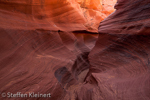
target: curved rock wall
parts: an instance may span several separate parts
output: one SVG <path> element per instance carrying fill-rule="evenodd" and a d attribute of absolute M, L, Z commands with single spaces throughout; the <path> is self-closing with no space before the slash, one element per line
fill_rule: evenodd
<path fill-rule="evenodd" d="M 84 83 L 85 78 L 87 73 L 89 69 L 88 54 L 93 47 L 96 41 L 98 34 L 93 34 L 78 32 L 79 33 L 64 32 L 60 32 L 40 30 L 13 30 L 9 29 L 5 30 L 4 29 L 0 29 L 0 67 L 0 94 L 9 92 L 15 94 L 20 91 L 23 94 L 28 94 L 34 92 L 35 94 L 38 93 L 46 94 L 51 93 L 51 98 L 38 98 L 40 97 L 34 98 L 29 97 L 27 98 L 11 98 L 13 100 L 23 100 L 27 99 L 40 100 L 46 99 L 47 100 L 62 100 L 60 99 L 68 100 L 70 97 L 66 97 L 66 93 L 67 89 L 74 84 Z M 0 95 L 0 100 L 6 100 L 11 99 L 5 96 L 5 98 Z M 64 99 L 65 96 L 67 99 Z"/>
<path fill-rule="evenodd" d="M 98 33 L 99 31 L 99 37 L 96 43 L 94 48 L 91 51 L 89 55 L 90 68 L 89 69 L 89 76 L 87 79 L 88 82 L 94 78 L 98 88 L 100 88 L 96 90 L 101 94 L 101 99 L 103 100 L 150 100 L 150 60 L 149 62 L 150 56 L 150 26 L 149 28 L 150 22 L 150 4 L 149 0 L 118 0 L 117 4 L 115 5 L 116 11 L 100 23 Z"/>
<path fill-rule="evenodd" d="M 0 0 L 0 75 L 0 100 L 26 100 L 30 99 L 37 100 L 112 100 L 150 100 L 150 60 L 149 62 L 150 55 L 149 16 L 149 0 L 119 0 L 115 7 L 116 11 L 99 24 L 99 29 L 98 26 L 99 22 L 109 15 L 114 10 L 112 6 L 115 2 L 115 0 L 51 0 L 25 0 L 21 1 L 17 0 Z M 50 98 L 35 97 L 19 98 L 8 98 L 7 95 L 2 95 L 9 92 L 15 94 L 18 92 L 25 94 L 32 93 L 32 92 L 45 94 L 52 93 Z M 99 34 L 96 34 L 98 30 Z"/>
<path fill-rule="evenodd" d="M 2 23 L 1 27 L 5 27 L 14 29 L 15 28 L 24 29 L 28 30 L 28 29 L 32 30 L 36 29 L 55 30 L 70 31 L 83 30 L 87 30 L 93 32 L 97 32 L 97 28 L 100 21 L 107 17 L 110 13 L 114 11 L 113 5 L 115 4 L 116 0 L 89 0 L 40 0 L 21 0 L 23 1 L 15 0 L 10 1 L 6 0 L 1 0 L 0 3 L 0 14 L 1 12 L 0 22 Z M 107 1 L 111 1 L 112 2 L 107 2 Z M 4 22 L 8 21 L 7 22 L 7 23 Z"/>
<path fill-rule="evenodd" d="M 117 9 L 112 15 L 105 19 L 105 21 L 101 22 L 100 26 L 99 27 L 99 32 L 102 33 L 106 33 L 119 34 L 147 34 L 145 35 L 149 34 L 150 24 L 150 18 L 149 20 L 150 12 L 150 1 L 144 0 L 145 1 L 139 0 L 118 0 L 117 4 L 115 6 L 116 10 Z"/>

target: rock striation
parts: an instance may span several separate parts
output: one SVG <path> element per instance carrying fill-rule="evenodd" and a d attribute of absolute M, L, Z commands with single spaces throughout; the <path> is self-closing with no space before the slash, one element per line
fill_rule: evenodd
<path fill-rule="evenodd" d="M 150 6 L 149 0 L 118 0 L 115 6 L 116 11 L 112 8 L 116 1 L 114 0 L 21 0 L 23 1 L 15 0 L 0 0 L 0 70 L 0 100 L 79 100 L 150 100 L 150 34 L 149 36 L 150 30 L 149 26 L 150 22 L 149 12 Z M 18 92 L 23 94 L 36 93 L 46 94 L 51 93 L 51 98 L 35 97 L 26 97 L 8 98 L 6 94 L 5 98 L 3 93 L 10 93 L 16 94 Z M 113 13 L 109 15 L 112 11 Z"/>
<path fill-rule="evenodd" d="M 99 36 L 96 43 L 94 48 L 90 51 L 89 58 L 90 66 L 91 64 L 89 71 L 89 77 L 87 78 L 87 82 L 94 79 L 93 86 L 95 82 L 97 84 L 97 88 L 95 88 L 99 93 L 99 98 L 96 100 L 150 100 L 150 60 L 149 62 L 150 56 L 150 26 L 149 28 L 150 22 L 150 4 L 149 0 L 118 0 L 116 6 L 115 4 L 116 11 L 113 13 L 103 21 L 100 23 L 98 33 L 99 31 Z"/>
<path fill-rule="evenodd" d="M 104 33 L 121 34 L 143 34 L 148 35 L 150 31 L 150 18 L 149 20 L 150 12 L 150 7 L 149 5 L 150 1 L 144 0 L 145 1 L 139 0 L 122 0 L 118 0 L 115 6 L 116 11 L 110 16 L 103 21 L 100 25 L 99 27 L 99 31 L 100 33 Z"/>
<path fill-rule="evenodd" d="M 116 0 L 50 0 L 21 0 L 23 1 L 15 0 L 11 0 L 13 1 L 7 0 L 1 0 L 0 3 L 0 8 L 1 18 L 0 16 L 1 27 L 14 29 L 31 30 L 37 29 L 54 30 L 70 31 L 83 30 L 87 30 L 93 32 L 97 32 L 97 28 L 99 24 L 99 22 L 105 18 L 111 13 L 114 11 L 113 5 L 116 3 Z"/>
<path fill-rule="evenodd" d="M 15 100 L 25 100 L 29 99 L 38 100 L 38 99 L 43 100 L 43 98 L 37 97 L 35 98 L 28 97 L 26 98 L 22 98 L 16 97 L 8 98 L 7 95 L 3 97 L 3 93 L 11 93 L 15 94 L 19 92 L 23 94 L 28 94 L 34 92 L 35 94 L 38 93 L 46 94 L 51 93 L 51 98 L 44 98 L 49 100 L 59 100 L 63 99 L 65 100 L 69 99 L 66 94 L 67 88 L 75 84 L 84 83 L 87 74 L 89 70 L 89 66 L 88 55 L 91 49 L 93 48 L 98 37 L 97 31 L 98 23 L 108 15 L 105 14 L 111 13 L 114 9 L 106 9 L 107 13 L 103 13 L 101 8 L 92 8 L 98 5 L 102 7 L 102 3 L 93 1 L 61 0 L 21 0 L 23 1 L 15 0 L 0 0 L 0 64 L 0 100 L 6 100 L 10 99 Z M 96 18 L 93 22 L 95 26 L 92 26 L 92 22 L 87 20 L 95 17 Z M 100 16 L 103 14 L 105 16 Z M 68 96 L 75 95 L 73 94 Z"/>

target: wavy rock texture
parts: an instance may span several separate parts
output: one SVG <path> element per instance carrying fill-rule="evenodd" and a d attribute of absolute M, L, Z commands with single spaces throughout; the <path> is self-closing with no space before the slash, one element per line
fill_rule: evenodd
<path fill-rule="evenodd" d="M 93 98 L 91 100 L 97 96 L 93 94 L 95 94 L 99 95 L 97 100 L 150 100 L 150 44 L 150 26 L 149 28 L 150 22 L 150 1 L 148 0 L 118 0 L 118 1 L 115 7 L 116 11 L 100 23 L 99 30 L 99 37 L 96 43 L 94 48 L 91 51 L 89 55 L 89 61 L 91 66 L 90 67 L 88 76 L 86 80 L 88 84 L 92 79 L 92 84 L 90 85 L 94 86 L 95 84 L 95 89 L 92 88 L 93 90 L 91 98 Z"/>
<path fill-rule="evenodd" d="M 112 12 L 114 11 L 114 7 L 113 6 L 116 2 L 116 0 L 21 0 L 23 1 L 15 0 L 10 1 L 6 0 L 0 0 L 0 14 L 1 12 L 0 22 L 2 23 L 0 26 L 6 28 L 16 29 L 31 30 L 37 29 L 54 30 L 70 31 L 83 30 L 87 30 L 93 32 L 97 32 L 97 29 L 99 22 L 105 18 Z"/>
<path fill-rule="evenodd" d="M 116 2 L 113 0 L 68 0 L 47 0 L 43 1 L 29 0 L 25 0 L 21 1 L 17 0 L 10 1 L 0 0 L 0 56 L 0 94 L 5 92 L 18 93 L 16 92 L 27 93 L 31 92 L 38 93 L 51 93 L 51 98 L 4 98 L 0 96 L 0 100 L 45 100 L 119 100 L 150 100 L 150 64 L 149 57 L 150 53 L 149 18 L 149 8 L 150 8 L 148 0 L 119 0 L 115 7 L 116 11 L 103 21 L 101 22 L 98 30 L 99 35 L 93 32 L 97 32 L 98 23 L 113 11 L 111 3 L 112 4 Z"/>
<path fill-rule="evenodd" d="M 102 22 L 99 27 L 99 31 L 100 33 L 104 33 L 121 34 L 147 34 L 145 35 L 149 34 L 150 30 L 150 1 L 146 0 L 142 1 L 143 0 L 118 0 L 117 4 L 115 6 L 116 10 L 117 9 L 112 15 L 105 19 L 106 20 Z"/>
<path fill-rule="evenodd" d="M 88 53 L 94 45 L 98 34 L 71 33 L 63 32 L 57 32 L 38 30 L 31 31 L 27 30 L 13 30 L 9 29 L 5 30 L 1 28 L 0 41 L 0 69 L 1 67 L 0 74 L 0 93 L 6 92 L 17 93 L 17 92 L 26 93 L 32 92 L 39 93 L 37 92 L 44 93 L 51 93 L 51 98 L 45 98 L 52 100 L 61 100 L 66 95 L 65 88 L 71 86 L 71 82 L 70 78 L 74 79 L 73 84 L 81 82 L 82 83 L 88 70 L 89 66 L 87 59 Z M 59 75 L 59 69 L 60 69 L 65 72 Z M 0 97 L 1 100 L 6 100 L 10 98 L 4 98 Z M 38 99 L 43 100 L 43 98 L 31 98 L 36 100 Z M 12 98 L 12 100 L 16 100 L 16 98 Z M 28 98 L 20 98 L 20 100 Z"/>
<path fill-rule="evenodd" d="M 76 88 L 75 84 L 79 86 L 85 82 L 86 76 L 89 70 L 89 66 L 88 55 L 91 49 L 93 48 L 98 37 L 97 31 L 98 23 L 114 10 L 112 5 L 110 10 L 108 6 L 104 7 L 101 2 L 91 1 L 60 0 L 21 0 L 23 1 L 15 0 L 0 0 L 0 64 L 0 100 L 9 100 L 7 99 L 16 100 L 41 100 L 45 99 L 49 100 L 62 100 L 75 99 L 74 89 L 71 88 L 75 87 Z M 51 92 L 51 98 L 12 98 L 2 97 L 1 94 L 5 92 L 6 93 L 10 92 L 14 94 L 18 92 L 25 93 L 32 93 L 30 92 L 46 94 Z M 89 21 L 92 17 L 94 19 L 93 24 Z M 96 8 L 94 7 L 100 6 L 101 8 Z M 107 9 L 104 10 L 102 7 Z M 101 12 L 105 11 L 106 13 Z M 95 32 L 97 33 L 90 33 Z"/>
<path fill-rule="evenodd" d="M 102 97 L 98 99 L 101 100 L 150 100 L 150 60 L 149 62 L 150 54 L 150 36 L 148 35 L 133 35 L 127 34 L 123 35 L 111 34 L 100 34 L 95 46 L 89 55 L 90 68 L 89 71 L 89 77 L 87 78 L 87 82 L 88 82 L 94 78 L 94 83 L 92 83 L 92 85 L 97 84 L 95 88 L 98 92 L 98 94 Z M 95 92 L 94 89 L 93 92 Z"/>

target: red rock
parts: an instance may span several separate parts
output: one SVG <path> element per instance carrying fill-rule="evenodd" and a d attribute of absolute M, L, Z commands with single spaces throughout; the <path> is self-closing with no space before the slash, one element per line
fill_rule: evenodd
<path fill-rule="evenodd" d="M 32 31 L 28 30 L 13 30 L 9 29 L 5 30 L 4 29 L 0 29 L 1 30 L 0 39 L 0 69 L 1 67 L 0 74 L 0 92 L 3 93 L 9 93 L 7 92 L 15 93 L 19 92 L 24 93 L 34 92 L 37 93 L 39 92 L 44 94 L 45 93 L 51 93 L 51 98 L 45 98 L 47 99 L 56 100 L 61 99 L 65 96 L 65 92 L 70 85 L 76 83 L 74 82 L 80 83 L 76 80 L 78 80 L 82 81 L 84 79 L 77 78 L 79 74 L 82 78 L 81 72 L 89 68 L 89 66 L 87 62 L 82 61 L 82 55 L 80 58 L 80 55 L 84 52 L 89 52 L 91 49 L 92 43 L 94 47 L 94 42 L 96 41 L 97 37 L 98 34 L 90 34 L 86 35 L 82 33 L 78 36 L 75 35 L 79 34 L 79 33 L 55 32 L 51 31 L 37 30 Z M 66 72 L 68 73 L 66 77 L 63 73 L 64 77 L 60 82 L 57 79 L 60 75 L 56 75 L 56 79 L 55 77 L 56 70 L 61 69 L 61 68 L 65 68 Z M 72 78 L 75 75 L 77 79 L 74 79 L 74 81 L 70 81 L 69 82 L 68 77 Z M 0 97 L 1 100 L 5 100 L 9 98 L 4 98 Z M 87 58 L 88 54 L 84 55 L 86 60 Z M 82 67 L 81 65 L 82 64 L 86 67 Z M 15 99 L 17 98 L 11 98 L 13 99 L 11 100 Z M 39 99 L 39 98 L 33 98 L 35 99 Z M 77 55 L 79 55 L 78 59 Z M 44 98 L 40 98 L 42 100 Z M 86 44 L 84 42 L 85 40 Z M 89 38 L 86 37 L 88 36 Z M 86 64 L 87 66 L 84 65 Z"/>
<path fill-rule="evenodd" d="M 116 10 L 117 9 L 112 15 L 108 17 L 102 22 L 101 23 L 99 27 L 99 33 L 103 33 L 120 34 L 149 34 L 150 32 L 150 14 L 150 7 L 149 5 L 150 1 L 146 0 L 143 1 L 139 0 L 118 0 L 118 2 L 115 6 Z"/>
<path fill-rule="evenodd" d="M 150 84 L 150 72 L 149 74 L 150 68 L 149 62 L 150 54 L 150 36 L 148 35 L 132 35 L 126 34 L 122 35 L 112 34 L 114 35 L 106 34 L 100 34 L 95 46 L 92 50 L 89 55 L 89 60 L 91 67 L 90 65 L 89 74 L 87 79 L 87 83 L 94 79 L 94 81 L 92 81 L 92 85 L 97 84 L 97 88 L 95 87 L 96 91 L 100 91 L 98 93 L 101 98 L 101 99 L 108 100 L 118 100 L 116 99 L 125 100 L 144 100 L 142 99 L 149 100 L 150 98 L 149 92 Z"/>
<path fill-rule="evenodd" d="M 9 93 L 7 92 L 15 93 L 20 92 L 25 94 L 30 92 L 46 94 L 51 93 L 51 98 L 10 98 L 13 100 L 23 99 L 44 100 L 42 99 L 51 100 L 150 100 L 150 73 L 149 75 L 150 67 L 149 62 L 150 54 L 149 18 L 149 0 L 142 1 L 140 0 L 118 0 L 118 3 L 115 7 L 117 10 L 102 22 L 100 23 L 99 30 L 99 38 L 97 32 L 98 23 L 114 10 L 111 4 L 116 2 L 113 0 L 101 0 L 59 0 L 31 1 L 27 0 L 19 1 L 18 0 L 10 1 L 1 0 L 0 3 L 0 67 L 0 100 L 7 100 L 7 97 L 2 97 L 2 93 Z M 136 31 L 138 27 L 139 31 Z"/>
<path fill-rule="evenodd" d="M 93 87 L 96 83 L 95 89 L 90 93 L 95 93 L 99 94 L 98 100 L 102 99 L 103 100 L 150 100 L 150 65 L 149 57 L 150 59 L 150 27 L 149 29 L 150 19 L 149 14 L 150 14 L 149 10 L 150 8 L 149 4 L 149 0 L 118 0 L 118 2 L 115 7 L 116 11 L 100 23 L 99 30 L 99 37 L 94 47 L 89 54 L 89 61 L 91 66 L 90 67 L 87 79 L 86 80 L 88 84 L 90 82 Z"/>
<path fill-rule="evenodd" d="M 37 29 L 54 30 L 70 31 L 83 30 L 87 30 L 93 32 L 97 32 L 97 28 L 100 21 L 107 17 L 107 15 L 114 11 L 113 6 L 114 5 L 109 5 L 113 2 L 109 2 L 108 1 L 107 6 L 105 1 L 103 6 L 99 0 L 92 0 L 88 1 L 80 0 L 55 0 L 51 1 L 47 0 L 24 0 L 20 1 L 16 0 L 11 1 L 1 0 L 0 3 L 0 20 L 1 24 L 0 27 L 7 28 L 15 29 L 32 30 Z M 109 1 L 113 1 L 114 4 L 116 0 L 111 0 Z"/>

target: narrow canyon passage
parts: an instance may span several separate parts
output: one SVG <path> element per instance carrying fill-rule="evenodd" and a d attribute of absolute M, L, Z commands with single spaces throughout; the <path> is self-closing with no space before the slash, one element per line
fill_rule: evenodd
<path fill-rule="evenodd" d="M 92 0 L 24 0 L 20 1 L 16 0 L 10 1 L 0 0 L 0 100 L 150 100 L 150 11 L 150 1 L 148 0 Z M 18 94 L 22 94 L 22 97 Z"/>

